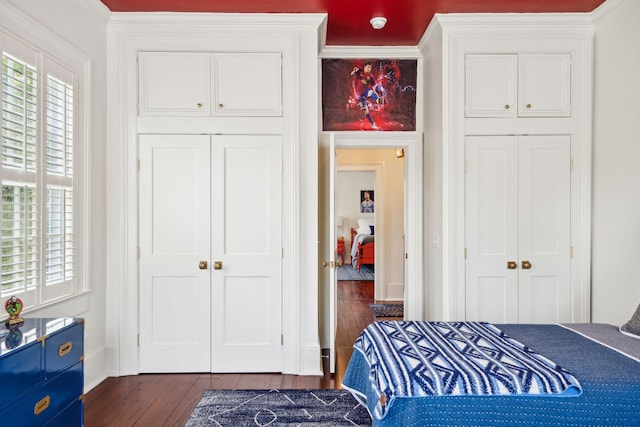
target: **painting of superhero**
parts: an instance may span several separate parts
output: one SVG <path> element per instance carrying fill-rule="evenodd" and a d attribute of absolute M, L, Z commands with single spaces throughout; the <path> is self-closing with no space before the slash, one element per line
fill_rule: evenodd
<path fill-rule="evenodd" d="M 416 131 L 416 100 L 417 60 L 372 59 L 322 59 L 322 97 L 323 131 L 346 131 L 369 130 L 398 131 Z"/>

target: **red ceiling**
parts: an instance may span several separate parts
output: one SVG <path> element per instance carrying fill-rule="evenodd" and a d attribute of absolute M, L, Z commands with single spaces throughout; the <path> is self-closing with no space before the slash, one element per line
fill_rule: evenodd
<path fill-rule="evenodd" d="M 190 12 L 253 13 L 327 13 L 327 45 L 371 46 L 387 46 L 398 45 L 413 46 L 417 44 L 435 13 L 495 13 L 510 12 L 514 13 L 565 12 L 591 12 L 605 0 L 164 0 L 100 0 L 113 12 L 150 12 L 155 11 Z M 383 30 L 373 30 L 368 21 L 375 16 L 385 16 L 389 21 Z"/>

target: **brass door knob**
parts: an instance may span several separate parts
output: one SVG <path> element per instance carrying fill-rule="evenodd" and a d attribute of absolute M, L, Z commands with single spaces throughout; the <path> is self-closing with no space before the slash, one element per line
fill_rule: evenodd
<path fill-rule="evenodd" d="M 532 107 L 532 105 L 530 104 L 526 104 L 526 108 L 529 109 L 533 108 Z"/>
<path fill-rule="evenodd" d="M 522 261 L 522 269 L 531 269 L 532 265 L 529 261 Z"/>
<path fill-rule="evenodd" d="M 199 269 L 204 270 L 206 270 L 208 267 L 208 262 L 206 261 L 200 261 L 199 264 Z"/>
<path fill-rule="evenodd" d="M 504 107 L 505 110 L 508 110 L 510 107 L 509 103 L 508 105 L 507 103 Z"/>
<path fill-rule="evenodd" d="M 513 261 L 508 261 L 507 264 L 507 268 L 510 269 L 516 269 L 517 267 L 517 262 Z"/>
<path fill-rule="evenodd" d="M 214 266 L 212 267 L 216 270 L 221 270 L 223 265 L 222 261 L 214 261 Z"/>

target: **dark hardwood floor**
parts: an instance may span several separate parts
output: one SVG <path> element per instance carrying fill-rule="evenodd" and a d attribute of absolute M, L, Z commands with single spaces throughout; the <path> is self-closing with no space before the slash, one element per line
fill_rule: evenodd
<path fill-rule="evenodd" d="M 323 376 L 302 376 L 278 374 L 214 374 L 210 373 L 194 374 L 145 374 L 107 379 L 85 395 L 85 427 L 183 426 L 206 389 L 307 389 L 340 388 L 344 372 L 351 356 L 353 343 L 363 328 L 374 320 L 368 304 L 374 302 L 373 294 L 374 281 L 338 281 L 338 322 L 336 336 L 336 371 L 333 375 L 329 373 L 328 358 L 323 358 L 325 367 Z"/>

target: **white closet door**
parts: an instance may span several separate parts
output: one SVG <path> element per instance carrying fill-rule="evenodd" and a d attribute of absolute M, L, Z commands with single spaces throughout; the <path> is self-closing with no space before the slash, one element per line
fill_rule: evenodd
<path fill-rule="evenodd" d="M 139 193 L 140 215 L 140 372 L 205 372 L 210 370 L 210 271 L 200 268 L 200 261 L 208 261 L 210 257 L 210 137 L 195 135 L 140 135 L 140 182 Z"/>
<path fill-rule="evenodd" d="M 519 244 L 519 321 L 525 323 L 548 323 L 569 322 L 571 318 L 570 277 L 570 136 L 521 136 L 519 146 Z M 532 266 L 528 269 L 523 269 L 522 263 L 528 261 Z"/>
<path fill-rule="evenodd" d="M 280 372 L 282 368 L 281 338 L 282 288 L 282 234 L 281 136 L 214 136 L 212 147 L 212 250 L 213 262 L 222 262 L 219 270 L 212 270 L 212 372 Z"/>
<path fill-rule="evenodd" d="M 473 136 L 466 139 L 466 242 L 466 320 L 481 320 L 497 323 L 518 322 L 518 271 L 507 267 L 508 261 L 517 262 L 517 235 L 518 231 L 517 212 L 518 181 L 517 176 L 518 149 L 517 137 L 511 136 Z"/>
<path fill-rule="evenodd" d="M 481 320 L 497 323 L 513 322 L 530 323 L 550 323 L 570 321 L 570 138 L 566 136 L 476 136 L 466 138 L 466 155 L 467 165 L 465 201 L 466 217 L 466 320 Z"/>

